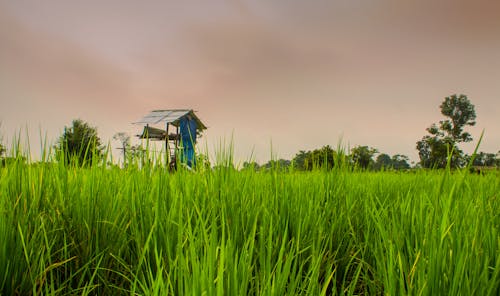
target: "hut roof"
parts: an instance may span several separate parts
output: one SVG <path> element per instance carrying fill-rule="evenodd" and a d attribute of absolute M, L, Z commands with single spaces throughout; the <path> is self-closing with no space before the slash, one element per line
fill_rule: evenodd
<path fill-rule="evenodd" d="M 196 120 L 197 124 L 197 129 L 202 130 L 207 129 L 207 128 L 196 115 L 192 109 L 172 109 L 168 110 L 154 110 L 145 116 L 140 120 L 133 124 L 145 124 L 149 125 L 156 124 L 162 122 L 171 124 L 177 127 L 181 118 L 189 114 Z"/>

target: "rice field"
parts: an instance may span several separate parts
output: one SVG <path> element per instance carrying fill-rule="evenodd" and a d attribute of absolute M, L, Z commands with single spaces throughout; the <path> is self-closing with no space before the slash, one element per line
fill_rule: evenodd
<path fill-rule="evenodd" d="M 29 164 L 19 160 L 0 166 L 0 295 L 500 295 L 500 176 L 498 170 L 477 176 L 463 171 L 367 172 L 340 168 L 303 172 L 274 169 L 259 172 L 226 168 L 193 172 L 181 169 L 173 174 L 161 166 L 130 166 L 126 169 L 110 166 L 73 167 L 55 163 Z"/>

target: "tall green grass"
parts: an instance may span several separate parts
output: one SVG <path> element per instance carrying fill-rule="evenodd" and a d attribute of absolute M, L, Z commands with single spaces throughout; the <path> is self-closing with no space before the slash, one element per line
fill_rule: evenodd
<path fill-rule="evenodd" d="M 182 170 L 172 173 L 161 166 L 133 164 L 124 169 L 113 166 L 78 167 L 49 162 L 30 164 L 19 158 L 0 167 L 0 295 L 367 295 L 500 295 L 500 179 L 497 171 L 481 176 L 459 171 L 378 172 L 352 171 L 342 167 L 327 171 L 318 169 L 311 172 L 283 171 L 276 168 L 265 172 L 238 171 L 221 164 L 217 169 L 194 172 Z"/>

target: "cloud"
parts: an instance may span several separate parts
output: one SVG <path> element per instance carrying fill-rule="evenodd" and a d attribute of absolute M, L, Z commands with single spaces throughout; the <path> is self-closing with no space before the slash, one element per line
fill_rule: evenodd
<path fill-rule="evenodd" d="M 194 33 L 194 37 L 197 37 L 195 47 L 209 61 L 223 66 L 233 73 L 239 70 L 243 72 L 243 78 L 256 78 L 291 72 L 291 74 L 299 74 L 304 71 L 320 70 L 331 64 L 333 59 L 333 55 L 314 44 L 308 44 L 299 38 L 293 39 L 288 32 L 276 30 L 276 28 L 262 27 L 257 24 L 241 23 L 222 23 L 211 27 L 204 26 Z"/>
<path fill-rule="evenodd" d="M 42 105 L 65 106 L 59 109 L 103 112 L 99 110 L 109 109 L 113 106 L 120 108 L 118 104 L 131 102 L 130 78 L 128 74 L 115 65 L 93 53 L 65 40 L 31 28 L 27 28 L 5 13 L 0 13 L 0 59 L 1 63 L 0 74 L 5 85 L 20 96 L 31 97 L 30 101 L 36 106 Z M 4 112 L 15 106 L 16 102 L 2 96 L 2 108 Z M 21 106 L 25 108 L 29 106 Z"/>
<path fill-rule="evenodd" d="M 439 103 L 446 96 L 456 92 L 466 94 L 485 111 L 477 116 L 491 127 L 498 123 L 494 113 L 500 65 L 500 2 L 483 0 L 398 1 L 394 0 L 372 1 L 309 1 L 291 0 L 261 1 L 226 0 L 199 3 L 158 1 L 139 6 L 136 1 L 120 1 L 111 3 L 54 1 L 59 3 L 51 8 L 44 3 L 22 5 L 10 1 L 9 10 L 0 10 L 0 116 L 5 122 L 38 121 L 46 128 L 61 127 L 75 117 L 84 117 L 110 136 L 153 108 L 195 108 L 210 127 L 206 134 L 211 140 L 234 132 L 241 146 L 250 149 L 255 142 L 266 158 L 271 138 L 288 156 L 300 149 L 312 149 L 324 144 L 334 144 L 342 133 L 353 144 L 373 145 L 386 152 L 391 146 L 394 152 L 414 153 L 414 142 L 425 133 L 425 127 L 439 119 Z"/>

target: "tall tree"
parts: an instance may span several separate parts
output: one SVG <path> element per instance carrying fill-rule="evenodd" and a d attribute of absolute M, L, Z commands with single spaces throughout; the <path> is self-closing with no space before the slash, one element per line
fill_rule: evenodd
<path fill-rule="evenodd" d="M 465 95 L 453 95 L 445 98 L 440 107 L 441 113 L 449 119 L 439 121 L 439 124 L 432 124 L 427 130 L 429 134 L 424 136 L 421 140 L 417 142 L 416 148 L 419 152 L 420 162 L 422 166 L 427 168 L 432 167 L 442 168 L 446 166 L 448 157 L 451 156 L 451 167 L 458 167 L 464 164 L 463 152 L 458 147 L 458 143 L 472 141 L 472 136 L 463 130 L 467 125 L 471 126 L 475 125 L 476 114 L 474 106 Z"/>
<path fill-rule="evenodd" d="M 73 121 L 71 127 L 66 127 L 56 146 L 57 154 L 60 160 L 70 163 L 81 165 L 90 165 L 92 162 L 101 158 L 103 149 L 100 138 L 98 136 L 96 128 L 91 126 L 87 123 L 79 119 Z"/>
<path fill-rule="evenodd" d="M 354 164 L 358 165 L 360 167 L 365 169 L 370 167 L 374 163 L 373 158 L 374 155 L 378 152 L 377 149 L 366 146 L 358 146 L 351 149 L 351 158 Z"/>

